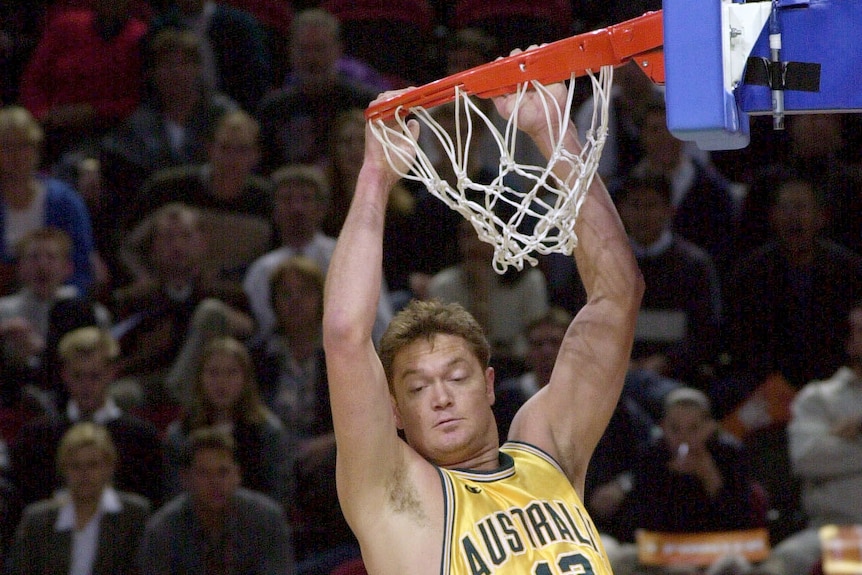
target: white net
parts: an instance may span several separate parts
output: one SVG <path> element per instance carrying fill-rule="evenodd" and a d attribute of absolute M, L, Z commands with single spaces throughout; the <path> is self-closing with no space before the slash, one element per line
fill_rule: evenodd
<path fill-rule="evenodd" d="M 517 101 L 515 111 L 501 129 L 473 98 L 456 88 L 453 124 L 443 127 L 453 120 L 453 112 L 446 110 L 444 117 L 439 114 L 441 107 L 429 109 L 419 106 L 409 108 L 410 116 L 419 120 L 422 133 L 432 133 L 436 149 L 423 149 L 424 138 L 414 139 L 407 128 L 408 116 L 400 110 L 395 114 L 396 124 L 388 125 L 381 120 L 371 121 L 372 132 L 383 145 L 390 163 L 404 178 L 423 183 L 430 192 L 472 223 L 480 239 L 494 246 L 493 267 L 500 274 L 510 266 L 522 269 L 525 261 L 533 266 L 538 262 L 533 253 L 548 254 L 556 252 L 570 255 L 577 244 L 575 225 L 581 205 L 596 173 L 607 134 L 610 95 L 613 79 L 613 68 L 608 66 L 601 69 L 598 75 L 587 73 L 592 84 L 594 104 L 592 122 L 578 154 L 563 148 L 563 140 L 569 123 L 575 89 L 575 77 L 570 78 L 566 105 L 563 110 L 544 85 L 534 81 L 520 85 L 515 93 Z M 519 152 L 526 143 L 519 143 L 519 138 L 530 139 L 518 129 L 518 103 L 530 89 L 540 95 L 549 127 L 560 127 L 551 131 L 553 150 L 546 164 L 518 163 Z M 478 145 L 474 133 L 490 134 L 500 154 L 496 174 L 484 172 L 478 177 L 471 165 Z M 406 143 L 416 152 L 413 162 L 401 146 Z M 441 164 L 434 159 L 448 158 L 450 164 Z M 412 167 L 406 172 L 396 166 L 408 164 Z"/>

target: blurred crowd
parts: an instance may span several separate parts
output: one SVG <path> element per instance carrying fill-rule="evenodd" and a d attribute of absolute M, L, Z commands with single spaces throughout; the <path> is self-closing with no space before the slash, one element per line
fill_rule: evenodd
<path fill-rule="evenodd" d="M 334 477 L 335 453 L 321 334 L 323 284 L 361 165 L 365 133 L 364 109 L 381 91 L 426 83 L 529 46 L 600 28 L 660 8 L 660 2 L 364 0 L 1 0 L 0 10 L 0 568 L 7 573 L 295 573 L 302 575 L 361 573 L 358 546 L 338 508 Z M 609 134 L 598 171 L 613 196 L 646 282 L 626 387 L 589 471 L 584 500 L 620 573 L 652 572 L 631 554 L 637 530 L 682 533 L 767 528 L 774 553 L 761 565 L 728 562 L 720 572 L 807 575 L 821 568 L 820 526 L 862 524 L 862 119 L 856 113 L 792 115 L 778 132 L 769 117 L 751 117 L 751 144 L 743 150 L 704 152 L 668 132 L 663 92 L 633 65 L 618 67 L 611 96 Z M 547 382 L 565 329 L 584 298 L 572 258 L 543 255 L 536 267 L 497 275 L 491 267 L 492 250 L 465 221 L 418 184 L 404 180 L 390 193 L 384 242 L 384 274 L 374 338 L 413 297 L 460 302 L 487 328 L 498 385 L 494 409 L 503 438 L 517 408 Z M 594 104 L 588 84 L 578 89 L 572 114 L 581 130 L 589 126 Z M 495 158 L 476 154 L 467 167 L 477 181 L 495 169 Z"/>

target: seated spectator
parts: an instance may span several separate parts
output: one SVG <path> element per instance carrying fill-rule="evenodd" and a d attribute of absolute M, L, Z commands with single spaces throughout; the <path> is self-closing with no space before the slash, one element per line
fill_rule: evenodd
<path fill-rule="evenodd" d="M 72 240 L 73 271 L 69 282 L 77 287 L 79 295 L 88 295 L 94 279 L 92 261 L 95 256 L 90 219 L 85 204 L 73 188 L 57 179 L 44 177 L 39 174 L 40 150 L 44 136 L 42 127 L 26 109 L 14 106 L 0 109 L 0 220 L 0 262 L 4 268 L 0 274 L 0 284 L 6 294 L 11 290 L 16 245 L 27 232 L 40 227 L 53 227 L 64 230 Z"/>
<path fill-rule="evenodd" d="M 118 489 L 140 494 L 156 504 L 160 501 L 162 489 L 162 452 L 156 430 L 152 424 L 122 411 L 107 392 L 114 379 L 115 367 L 114 362 L 119 351 L 118 345 L 107 331 L 91 326 L 77 329 L 66 334 L 60 341 L 58 352 L 62 362 L 61 375 L 70 398 L 63 412 L 56 414 L 47 414 L 31 420 L 20 429 L 11 445 L 9 477 L 22 503 L 26 505 L 41 499 L 47 499 L 62 484 L 55 465 L 57 449 L 63 434 L 75 423 L 88 420 L 106 427 L 117 448 L 118 456 L 113 485 Z"/>
<path fill-rule="evenodd" d="M 428 287 L 428 296 L 446 303 L 457 302 L 464 306 L 485 329 L 492 347 L 492 357 L 496 358 L 497 368 L 505 368 L 507 364 L 516 364 L 522 360 L 526 348 L 523 336 L 527 325 L 547 312 L 548 302 L 545 279 L 541 271 L 535 268 L 529 268 L 522 271 L 510 270 L 500 276 L 492 268 L 493 246 L 480 240 L 470 222 L 462 219 L 458 227 L 459 263 L 434 275 Z"/>
<path fill-rule="evenodd" d="M 351 203 L 363 158 L 366 120 L 362 109 L 355 108 L 335 115 L 331 132 L 329 161 L 326 166 L 331 189 L 330 207 L 321 225 L 323 233 L 332 237 L 338 237 Z M 417 241 L 415 230 L 416 219 L 414 215 L 415 199 L 404 185 L 396 185 L 389 193 L 384 234 L 384 275 L 395 311 L 408 302 L 411 296 L 410 275 L 415 269 Z"/>
<path fill-rule="evenodd" d="M 296 163 L 319 164 L 325 161 L 330 138 L 329 131 L 333 114 L 353 108 L 364 108 L 377 96 L 377 90 L 354 82 L 339 73 L 338 62 L 342 51 L 339 20 L 320 8 L 311 8 L 298 13 L 293 20 L 288 42 L 293 82 L 284 88 L 273 91 L 262 100 L 256 112 L 261 125 L 263 154 L 261 168 L 264 173 L 270 174 L 283 165 Z"/>
<path fill-rule="evenodd" d="M 692 388 L 682 387 L 668 394 L 665 404 L 665 414 L 660 423 L 662 434 L 650 443 L 639 456 L 627 485 L 620 484 L 620 490 L 626 495 L 615 504 L 593 509 L 604 519 L 611 519 L 617 530 L 614 535 L 625 541 L 633 541 L 635 529 L 672 533 L 690 533 L 740 530 L 761 526 L 764 518 L 759 517 L 754 497 L 755 486 L 743 447 L 736 439 L 721 431 L 711 414 L 711 406 L 705 394 Z"/>
<path fill-rule="evenodd" d="M 718 273 L 711 257 L 705 250 L 687 240 L 672 227 L 674 213 L 671 181 L 662 175 L 650 176 L 632 176 L 622 182 L 614 197 L 622 221 L 626 229 L 645 282 L 645 290 L 635 334 L 631 369 L 686 382 L 708 390 L 717 358 L 722 307 Z"/>
<path fill-rule="evenodd" d="M 696 155 L 686 148 L 683 142 L 671 134 L 667 126 L 667 113 L 664 98 L 658 97 L 651 100 L 644 111 L 639 128 L 639 140 L 643 155 L 631 171 L 633 175 L 643 178 L 662 176 L 671 182 L 672 228 L 675 233 L 705 250 L 709 253 L 716 267 L 724 273 L 735 257 L 735 252 L 738 217 L 738 202 L 729 181 L 721 174 L 701 155 Z"/>
<path fill-rule="evenodd" d="M 219 282 L 203 263 L 208 243 L 202 232 L 199 211 L 180 203 L 170 203 L 159 209 L 146 220 L 141 248 L 144 255 L 145 273 L 135 282 L 115 292 L 113 298 L 118 324 L 115 328 L 123 351 L 118 367 L 121 375 L 138 378 L 146 402 L 175 401 L 188 406 L 191 398 L 192 377 L 200 350 L 208 339 L 220 335 L 249 336 L 253 330 L 253 321 L 245 311 L 247 305 L 243 294 L 230 283 Z M 164 391 L 170 392 L 170 397 L 164 397 Z"/>
<path fill-rule="evenodd" d="M 326 573 L 337 563 L 359 555 L 358 544 L 343 516 L 337 497 L 335 479 L 335 441 L 329 400 L 325 361 L 321 338 L 322 324 L 324 275 L 313 261 L 301 256 L 294 256 L 279 264 L 272 273 L 270 290 L 273 308 L 277 319 L 276 332 L 254 351 L 261 385 L 268 403 L 279 416 L 298 443 L 296 474 L 296 494 L 291 503 L 293 525 L 299 573 Z"/>
<path fill-rule="evenodd" d="M 62 437 L 57 452 L 57 465 L 64 479 L 66 489 L 50 499 L 28 505 L 18 527 L 8 560 L 10 575 L 33 575 L 47 573 L 115 574 L 120 575 L 135 573 L 135 557 L 150 509 L 150 503 L 139 495 L 115 490 L 111 482 L 118 456 L 111 434 L 103 427 L 87 421 L 72 426 Z"/>
<path fill-rule="evenodd" d="M 186 413 L 168 427 L 165 440 L 166 482 L 169 496 L 177 495 L 182 489 L 180 478 L 183 458 L 189 446 L 189 436 L 197 428 L 214 427 L 228 431 L 237 445 L 236 457 L 245 487 L 265 494 L 282 504 L 291 500 L 293 493 L 292 487 L 294 454 L 290 436 L 278 419 L 260 400 L 252 360 L 244 344 L 230 337 L 212 339 L 203 350 L 194 380 L 192 402 Z"/>
<path fill-rule="evenodd" d="M 239 104 L 245 110 L 251 112 L 255 110 L 260 100 L 273 84 L 272 62 L 267 47 L 267 35 L 261 24 L 253 15 L 226 2 L 217 2 L 210 0 L 179 0 L 172 3 L 151 21 L 150 35 L 154 35 L 166 28 L 190 30 L 199 36 L 203 50 L 203 79 L 206 86 L 224 93 Z"/>
<path fill-rule="evenodd" d="M 120 227 L 116 221 L 116 210 L 125 210 L 148 177 L 158 170 L 185 164 L 205 164 L 208 160 L 208 150 L 218 121 L 225 113 L 237 109 L 238 104 L 225 95 L 205 86 L 202 81 L 202 51 L 200 39 L 192 31 L 169 29 L 156 33 L 147 46 L 147 88 L 142 102 L 122 124 L 103 139 L 100 148 L 100 162 L 103 178 L 102 198 L 99 204 L 103 208 L 100 223 L 111 227 L 111 232 L 121 232 Z"/>
<path fill-rule="evenodd" d="M 217 264 L 220 277 L 239 281 L 251 261 L 264 253 L 271 240 L 272 188 L 269 180 L 256 175 L 254 171 L 259 159 L 258 124 L 249 114 L 239 110 L 228 113 L 219 120 L 208 148 L 208 161 L 202 164 L 186 165 L 158 171 L 146 181 L 133 204 L 132 222 L 137 223 L 143 217 L 170 202 L 181 202 L 199 209 L 206 225 L 210 228 L 210 259 Z"/>
<path fill-rule="evenodd" d="M 242 478 L 236 458 L 237 448 L 230 434 L 210 428 L 201 428 L 192 433 L 183 467 L 186 489 L 155 513 L 148 522 L 138 555 L 138 567 L 140 575 L 208 575 L 225 572 L 227 565 L 232 573 L 290 574 L 294 572 L 293 552 L 289 528 L 283 511 L 277 503 L 264 495 L 241 487 Z"/>
<path fill-rule="evenodd" d="M 94 152 L 102 135 L 128 117 L 139 103 L 143 84 L 142 43 L 148 24 L 132 16 L 129 0 L 94 0 L 91 7 L 59 11 L 49 20 L 21 78 L 20 102 L 39 120 L 46 131 L 46 163 L 54 166 L 65 153 Z"/>
<path fill-rule="evenodd" d="M 751 145 L 759 149 L 758 154 L 767 154 L 758 160 L 751 154 L 741 150 L 747 160 L 736 159 L 727 169 L 732 169 L 742 163 L 751 165 L 751 174 L 743 177 L 750 186 L 742 204 L 737 252 L 744 256 L 771 239 L 768 214 L 771 194 L 770 184 L 774 183 L 772 177 L 777 170 L 794 170 L 822 188 L 829 219 L 823 231 L 827 237 L 858 253 L 862 253 L 862 236 L 858 232 L 860 228 L 860 200 L 862 196 L 862 183 L 856 164 L 856 154 L 846 151 L 857 130 L 847 128 L 853 125 L 854 114 L 837 114 L 824 113 L 787 116 L 784 132 L 773 132 L 784 137 L 773 136 L 782 146 L 768 145 L 752 131 Z"/>
<path fill-rule="evenodd" d="M 38 228 L 26 234 L 18 243 L 17 276 L 21 287 L 15 294 L 0 297 L 0 341 L 2 345 L 2 382 L 0 386 L 0 405 L 15 406 L 22 400 L 21 393 L 27 388 L 45 401 L 45 408 L 50 409 L 65 402 L 64 394 L 60 393 L 59 378 L 55 376 L 57 342 L 64 333 L 78 327 L 96 324 L 107 327 L 110 320 L 107 309 L 78 296 L 75 286 L 64 284 L 72 275 L 71 242 L 66 232 L 55 228 Z"/>
<path fill-rule="evenodd" d="M 811 573 L 819 563 L 822 554 L 818 530 L 825 525 L 862 525 L 862 385 L 862 306 L 856 301 L 848 315 L 849 330 L 844 348 L 848 361 L 829 378 L 810 382 L 801 389 L 792 403 L 792 418 L 788 428 L 789 452 L 793 472 L 801 481 L 802 507 L 807 516 L 807 524 L 804 529 L 787 537 L 773 549 L 773 557 L 783 568 L 782 574 Z"/>
<path fill-rule="evenodd" d="M 249 13 L 256 19 L 264 31 L 266 41 L 265 46 L 271 60 L 272 80 L 272 86 L 280 85 L 289 66 L 286 42 L 294 13 L 294 4 L 289 0 L 226 0 L 225 3 Z"/>
<path fill-rule="evenodd" d="M 275 188 L 273 220 L 279 242 L 279 247 L 263 255 L 250 265 L 243 281 L 243 287 L 257 324 L 257 338 L 265 338 L 273 332 L 276 322 L 269 291 L 272 270 L 283 261 L 294 255 L 301 255 L 313 260 L 326 274 L 335 244 L 335 239 L 324 234 L 320 227 L 330 203 L 330 187 L 321 169 L 314 166 L 292 165 L 281 168 L 271 176 Z M 379 303 L 377 319 L 374 329 L 374 337 L 377 342 L 392 316 L 388 290 L 383 287 Z"/>
<path fill-rule="evenodd" d="M 727 343 L 737 369 L 759 382 L 772 373 L 779 373 L 797 390 L 811 380 L 827 378 L 841 366 L 844 360 L 843 343 L 846 337 L 847 314 L 852 304 L 862 298 L 862 257 L 825 238 L 822 232 L 827 222 L 822 190 L 810 181 L 790 171 L 774 172 L 770 185 L 769 221 L 771 240 L 737 262 L 731 275 L 727 291 L 728 315 Z"/>

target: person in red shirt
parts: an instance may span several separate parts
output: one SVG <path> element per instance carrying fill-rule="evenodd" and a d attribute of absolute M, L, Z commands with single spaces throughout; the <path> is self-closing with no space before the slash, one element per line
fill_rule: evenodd
<path fill-rule="evenodd" d="M 29 60 L 21 80 L 20 101 L 40 122 L 46 131 L 45 162 L 53 165 L 65 152 L 82 151 L 89 144 L 95 144 L 99 136 L 128 116 L 139 105 L 143 80 L 141 42 L 147 31 L 147 24 L 131 15 L 130 0 L 94 0 L 92 9 L 71 9 L 58 13 L 48 21 L 40 41 Z"/>

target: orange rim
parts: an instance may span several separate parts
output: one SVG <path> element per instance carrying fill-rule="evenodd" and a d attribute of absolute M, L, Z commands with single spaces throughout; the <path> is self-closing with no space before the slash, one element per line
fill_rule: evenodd
<path fill-rule="evenodd" d="M 545 85 L 570 79 L 571 75 L 582 76 L 608 65 L 618 66 L 634 59 L 654 83 L 664 83 L 662 11 L 653 11 L 636 18 L 598 30 L 581 34 L 475 67 L 410 90 L 371 106 L 364 112 L 368 120 L 386 119 L 401 109 L 406 110 L 418 106 L 429 108 L 453 101 L 456 86 L 468 94 L 487 98 L 515 92 L 520 84 L 530 81 L 537 81 Z"/>

